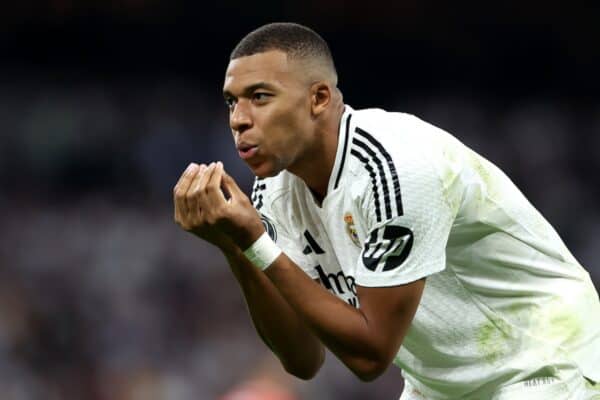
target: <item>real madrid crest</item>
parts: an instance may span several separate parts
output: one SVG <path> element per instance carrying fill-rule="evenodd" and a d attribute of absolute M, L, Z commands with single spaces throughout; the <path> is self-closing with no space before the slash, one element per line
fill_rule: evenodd
<path fill-rule="evenodd" d="M 346 230 L 351 239 L 354 244 L 360 248 L 361 247 L 357 232 L 353 218 L 352 214 L 348 212 L 347 211 L 344 215 L 344 221 L 346 224 Z"/>

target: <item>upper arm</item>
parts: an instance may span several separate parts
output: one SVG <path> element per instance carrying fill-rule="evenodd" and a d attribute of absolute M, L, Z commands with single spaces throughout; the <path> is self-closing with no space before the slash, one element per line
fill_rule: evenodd
<path fill-rule="evenodd" d="M 364 134 L 359 138 L 376 153 L 372 158 L 387 160 L 386 164 L 370 163 L 377 174 L 369 180 L 365 179 L 366 187 L 360 199 L 364 236 L 361 254 L 357 261 L 355 275 L 360 308 L 369 326 L 369 334 L 378 358 L 383 363 L 391 361 L 396 354 L 414 317 L 424 290 L 426 277 L 441 271 L 446 267 L 446 244 L 457 212 L 448 199 L 443 180 L 439 173 L 438 164 L 443 165 L 445 161 L 434 147 L 415 142 L 408 146 L 401 146 L 393 142 L 384 142 L 390 138 L 384 135 L 370 137 Z M 371 160 L 364 151 L 361 161 L 367 170 Z M 376 145 L 377 140 L 381 140 L 382 144 Z"/>
<path fill-rule="evenodd" d="M 382 155 L 378 157 L 388 161 L 375 176 L 369 180 L 363 175 L 367 187 L 361 196 L 359 205 L 362 215 L 364 238 L 361 254 L 357 261 L 355 276 L 357 285 L 372 287 L 385 287 L 403 285 L 420 279 L 445 269 L 445 247 L 457 211 L 452 208 L 436 165 L 445 163 L 438 151 L 419 143 L 414 143 L 408 148 L 392 142 L 378 147 Z M 365 160 L 365 170 L 368 170 L 370 160 Z M 389 139 L 388 136 L 382 135 L 380 140 Z"/>
<path fill-rule="evenodd" d="M 360 308 L 364 315 L 376 347 L 379 351 L 379 355 L 385 359 L 381 360 L 387 367 L 397 353 L 416 312 L 425 286 L 425 277 L 412 282 L 396 286 L 386 287 L 371 287 L 357 286 L 357 293 L 361 304 Z"/>

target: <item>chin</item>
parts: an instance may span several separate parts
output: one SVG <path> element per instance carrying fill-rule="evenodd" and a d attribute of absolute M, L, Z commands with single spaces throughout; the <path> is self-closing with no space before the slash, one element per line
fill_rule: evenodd
<path fill-rule="evenodd" d="M 282 169 L 276 167 L 266 162 L 255 165 L 248 165 L 248 166 L 256 177 L 261 178 L 265 178 L 277 176 L 282 170 Z"/>

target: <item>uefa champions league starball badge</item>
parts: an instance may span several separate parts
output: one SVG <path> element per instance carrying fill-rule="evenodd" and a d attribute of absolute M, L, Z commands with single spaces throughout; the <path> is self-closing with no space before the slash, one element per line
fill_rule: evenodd
<path fill-rule="evenodd" d="M 354 222 L 352 214 L 348 212 L 346 212 L 344 216 L 344 221 L 346 224 L 346 230 L 352 241 L 356 246 L 361 247 L 356 228 Z"/>

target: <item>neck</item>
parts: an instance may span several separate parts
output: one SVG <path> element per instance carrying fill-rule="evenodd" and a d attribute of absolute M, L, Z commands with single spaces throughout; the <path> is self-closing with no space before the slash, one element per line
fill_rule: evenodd
<path fill-rule="evenodd" d="M 303 180 L 320 203 L 325 198 L 335 161 L 339 139 L 339 130 L 344 109 L 344 105 L 341 101 L 340 104 L 332 110 L 330 118 L 326 118 L 322 126 L 316 132 L 314 144 L 313 148 L 309 150 L 310 157 L 306 160 L 308 161 L 302 171 L 294 174 Z"/>

